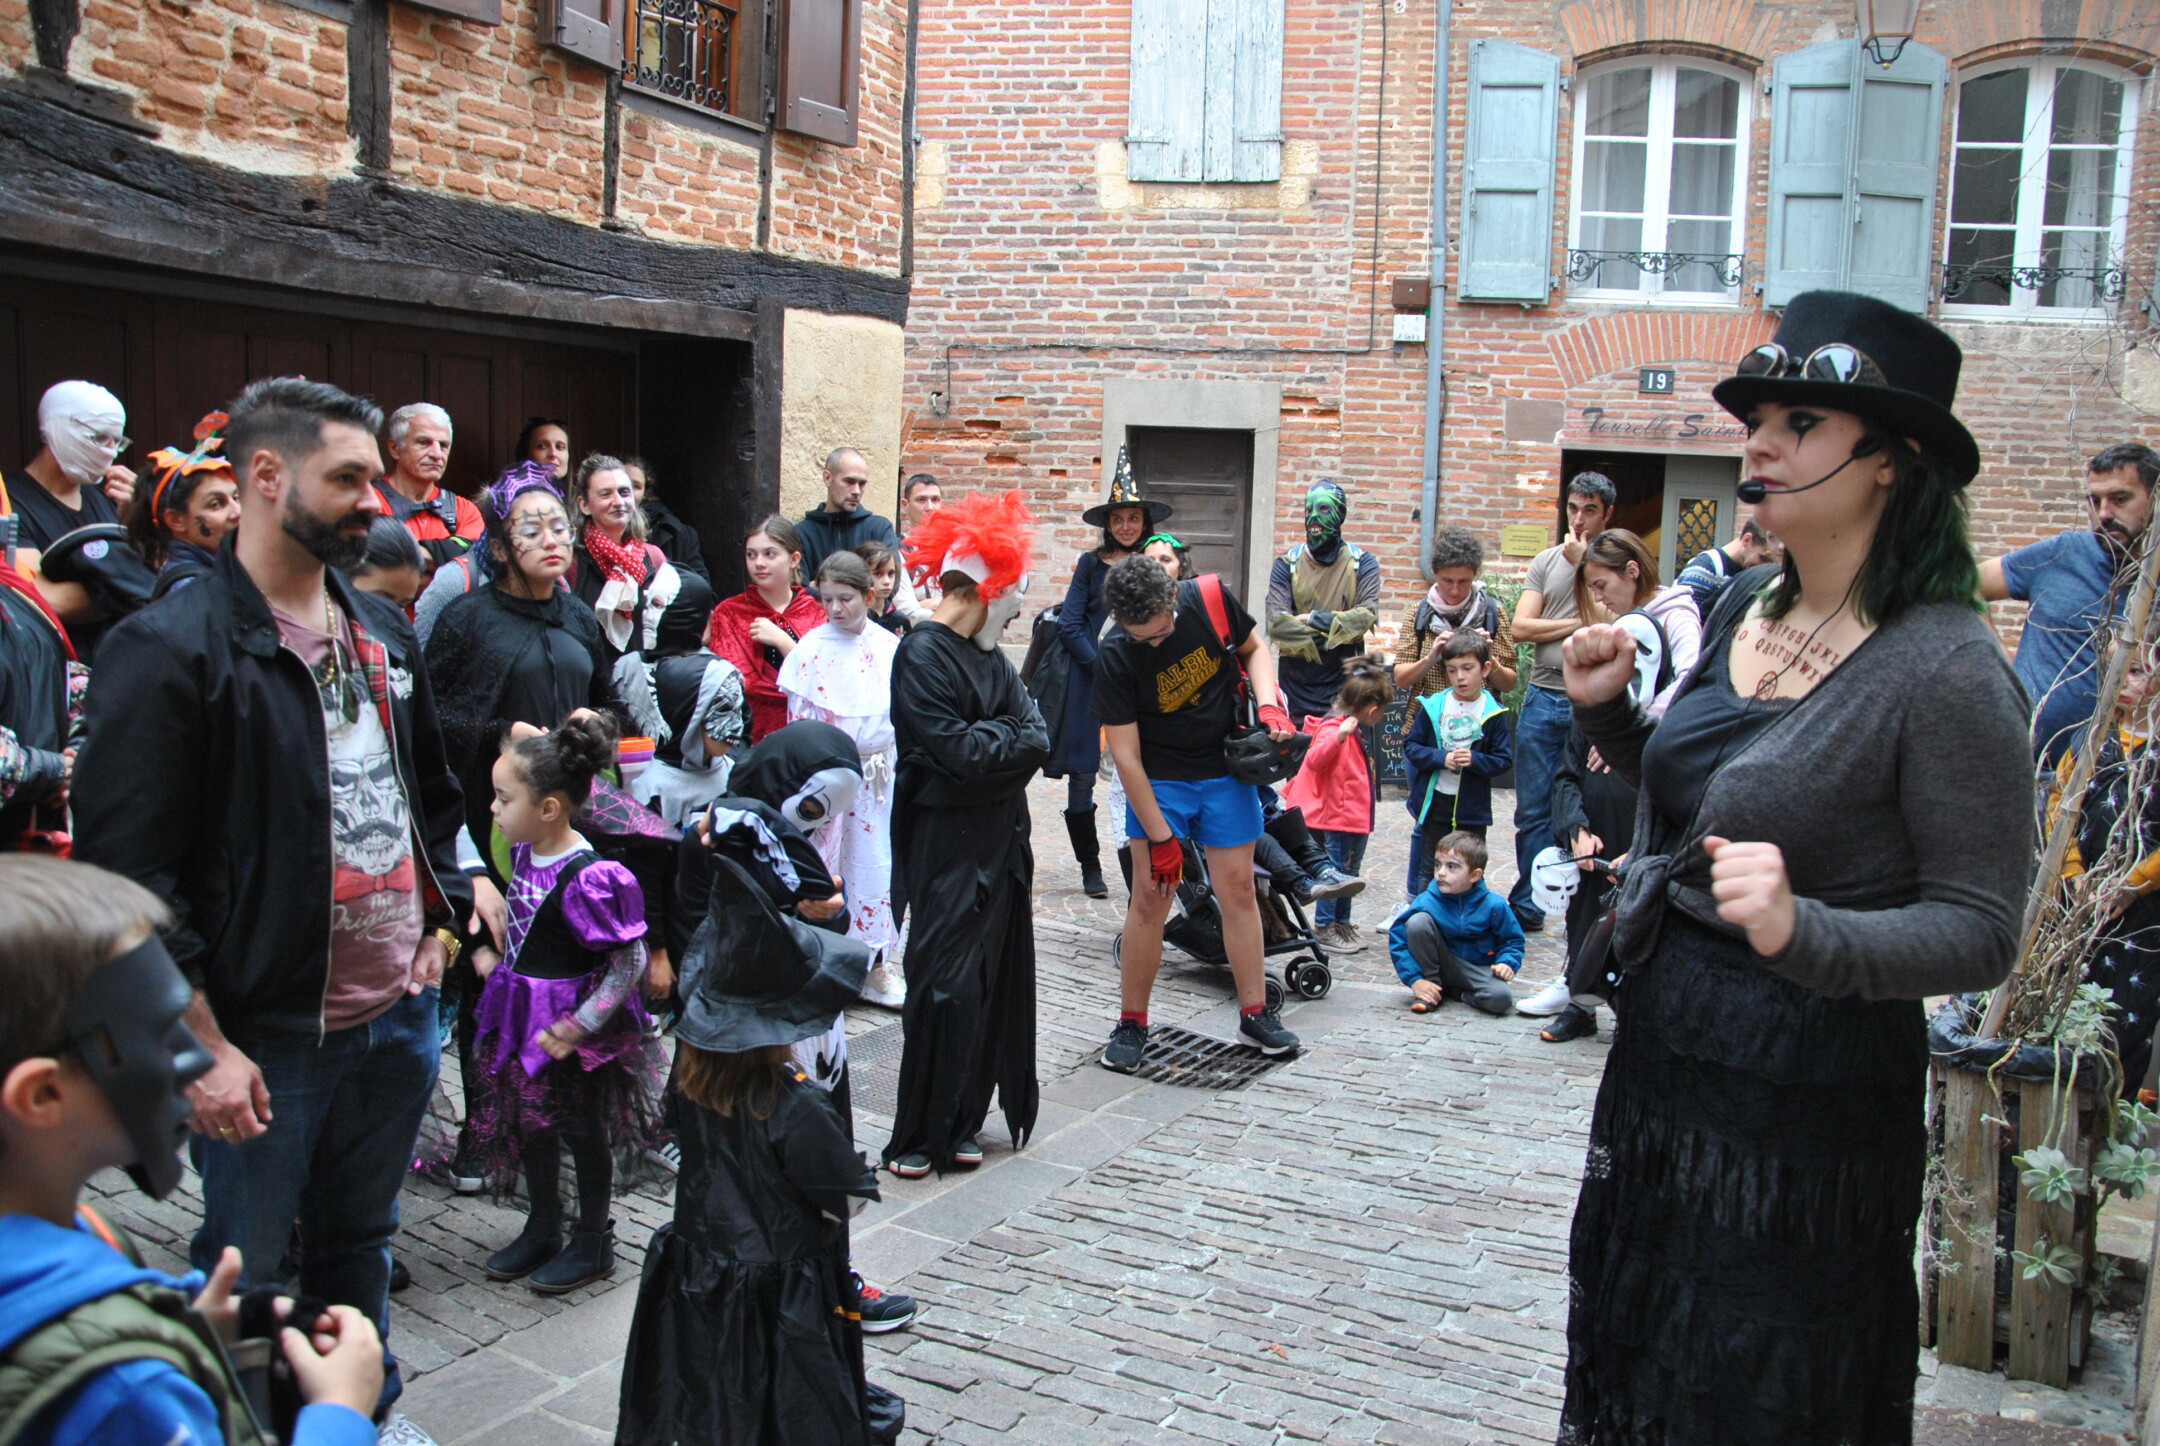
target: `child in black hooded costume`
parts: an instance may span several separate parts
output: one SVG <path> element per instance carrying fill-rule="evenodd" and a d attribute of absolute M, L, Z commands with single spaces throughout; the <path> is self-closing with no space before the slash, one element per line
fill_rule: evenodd
<path fill-rule="evenodd" d="M 684 951 L 676 1070 L 666 1106 L 682 1154 L 674 1221 L 657 1231 L 649 1248 L 624 1366 L 616 1441 L 622 1446 L 771 1443 L 775 1446 L 863 1446 L 897 1439 L 904 1403 L 865 1380 L 858 1289 L 849 1266 L 847 1219 L 879 1194 L 836 1100 L 798 1068 L 793 1047 L 824 1035 L 862 986 L 870 956 L 862 943 L 803 921 L 842 910 L 832 882 L 800 825 L 845 806 L 846 771 L 860 772 L 852 742 L 823 724 L 796 723 L 772 735 L 739 763 L 736 780 L 746 791 L 717 798 L 684 848 L 679 897 L 703 904 Z M 783 790 L 778 807 L 750 794 Z"/>

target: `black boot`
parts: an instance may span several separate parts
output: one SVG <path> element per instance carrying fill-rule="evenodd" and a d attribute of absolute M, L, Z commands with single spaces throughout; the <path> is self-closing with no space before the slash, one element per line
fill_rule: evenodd
<path fill-rule="evenodd" d="M 1068 812 L 1064 814 L 1072 849 L 1081 869 L 1083 892 L 1090 898 L 1106 898 L 1108 893 L 1105 879 L 1100 867 L 1095 811 L 1091 809 L 1084 812 Z"/>
<path fill-rule="evenodd" d="M 553 1260 L 563 1250 L 563 1240 L 559 1221 L 529 1217 L 522 1232 L 512 1244 L 490 1256 L 482 1266 L 491 1279 L 504 1281 L 524 1278 Z"/>
<path fill-rule="evenodd" d="M 581 1227 L 574 1230 L 567 1246 L 549 1262 L 532 1273 L 527 1282 L 531 1289 L 543 1294 L 564 1294 L 612 1273 L 615 1265 L 614 1246 L 614 1223 L 610 1220 L 604 1229 L 592 1230 Z"/>

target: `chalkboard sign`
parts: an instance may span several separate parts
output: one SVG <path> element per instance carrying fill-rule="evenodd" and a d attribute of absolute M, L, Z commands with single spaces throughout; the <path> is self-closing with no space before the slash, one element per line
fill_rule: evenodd
<path fill-rule="evenodd" d="M 1409 708 L 1414 704 L 1407 694 L 1399 694 L 1388 706 L 1378 727 L 1377 747 L 1373 751 L 1378 760 L 1378 776 L 1381 782 L 1407 785 L 1407 771 L 1402 748 Z"/>

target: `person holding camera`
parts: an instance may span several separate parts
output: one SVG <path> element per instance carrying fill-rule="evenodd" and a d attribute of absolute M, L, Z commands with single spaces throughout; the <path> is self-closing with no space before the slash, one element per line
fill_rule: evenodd
<path fill-rule="evenodd" d="M 1113 1072 L 1132 1073 L 1145 1058 L 1148 1008 L 1161 956 L 1163 928 L 1184 873 L 1183 842 L 1188 839 L 1206 854 L 1209 877 L 1219 905 L 1226 954 L 1237 985 L 1243 1039 L 1271 1055 L 1289 1054 L 1300 1044 L 1266 1000 L 1263 933 L 1252 871 L 1254 842 L 1264 832 L 1260 788 L 1232 777 L 1224 746 L 1236 723 L 1241 676 L 1249 679 L 1259 722 L 1275 745 L 1298 737 L 1278 699 L 1274 660 L 1238 599 L 1213 575 L 1178 584 L 1144 552 L 1112 565 L 1105 583 L 1107 607 L 1118 626 L 1104 639 L 1095 663 L 1093 704 L 1127 795 L 1126 828 L 1136 869 L 1123 935 L 1120 1018 L 1100 1062 Z"/>

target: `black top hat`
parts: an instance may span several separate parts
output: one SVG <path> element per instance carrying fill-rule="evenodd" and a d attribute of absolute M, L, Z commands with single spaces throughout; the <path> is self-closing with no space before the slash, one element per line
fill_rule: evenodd
<path fill-rule="evenodd" d="M 1083 512 L 1081 520 L 1089 526 L 1108 527 L 1110 513 L 1118 507 L 1141 507 L 1146 515 L 1146 526 L 1152 528 L 1173 514 L 1174 509 L 1167 503 L 1143 499 L 1133 477 L 1127 449 L 1121 445 L 1117 457 L 1108 500 Z"/>
<path fill-rule="evenodd" d="M 1951 411 L 1961 367 L 1961 350 L 1953 339 L 1923 318 L 1875 298 L 1846 292 L 1813 291 L 1794 296 L 1781 318 L 1774 341 L 1792 360 L 1794 375 L 1735 375 L 1717 384 L 1711 393 L 1718 403 L 1743 422 L 1756 404 L 1813 405 L 1853 413 L 1902 438 L 1911 438 L 1941 463 L 1955 485 L 1967 485 L 1981 468 L 1979 449 L 1971 434 Z M 1885 382 L 1821 380 L 1796 374 L 1801 364 L 1820 348 L 1840 343 L 1860 353 L 1878 369 Z"/>

